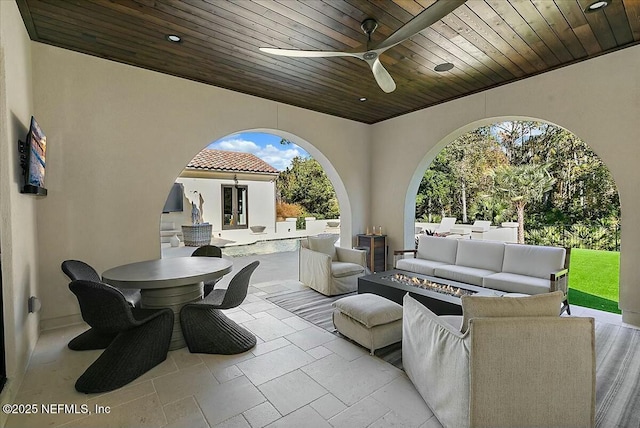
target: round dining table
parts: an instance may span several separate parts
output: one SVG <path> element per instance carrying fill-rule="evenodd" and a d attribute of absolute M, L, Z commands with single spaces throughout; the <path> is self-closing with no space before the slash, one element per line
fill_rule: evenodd
<path fill-rule="evenodd" d="M 141 307 L 149 309 L 166 308 L 172 309 L 174 313 L 174 326 L 170 346 L 171 350 L 178 349 L 186 346 L 181 328 L 179 315 L 183 305 L 203 299 L 203 282 L 219 278 L 231 271 L 233 263 L 226 259 L 214 257 L 176 257 L 144 261 L 118 266 L 105 271 L 102 275 L 103 281 L 108 284 L 121 288 L 141 289 Z"/>

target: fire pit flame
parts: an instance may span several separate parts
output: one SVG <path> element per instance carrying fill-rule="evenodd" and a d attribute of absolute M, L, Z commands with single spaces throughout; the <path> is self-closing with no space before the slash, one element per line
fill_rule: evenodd
<path fill-rule="evenodd" d="M 440 293 L 459 297 L 463 295 L 471 295 L 475 293 L 473 291 L 467 290 L 449 285 L 441 284 L 427 280 L 427 279 L 404 275 L 405 274 L 396 273 L 383 278 L 394 282 L 417 287 Z"/>

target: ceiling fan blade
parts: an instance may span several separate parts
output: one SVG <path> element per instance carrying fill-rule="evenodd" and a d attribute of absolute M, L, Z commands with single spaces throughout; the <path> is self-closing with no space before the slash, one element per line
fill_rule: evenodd
<path fill-rule="evenodd" d="M 397 30 L 386 39 L 377 45 L 372 49 L 379 53 L 392 47 L 419 33 L 444 17 L 463 4 L 467 0 L 438 0 L 433 4 Z"/>
<path fill-rule="evenodd" d="M 391 76 L 381 63 L 377 57 L 374 61 L 367 61 L 373 73 L 375 79 L 381 89 L 386 93 L 393 92 L 396 88 L 396 84 Z"/>
<path fill-rule="evenodd" d="M 259 50 L 266 53 L 274 55 L 292 57 L 307 57 L 311 58 L 330 57 L 351 57 L 362 58 L 362 54 L 345 52 L 329 51 L 316 51 L 298 50 L 290 49 L 268 48 L 260 47 Z"/>

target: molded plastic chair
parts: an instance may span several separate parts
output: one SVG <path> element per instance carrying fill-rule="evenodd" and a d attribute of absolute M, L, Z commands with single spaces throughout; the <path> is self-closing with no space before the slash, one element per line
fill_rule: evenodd
<path fill-rule="evenodd" d="M 198 256 L 211 257 L 215 257 L 222 258 L 222 251 L 219 247 L 211 245 L 206 245 L 198 248 L 192 253 L 191 257 Z M 207 297 L 214 289 L 216 283 L 220 281 L 223 278 L 217 278 L 217 279 L 205 282 L 204 283 L 204 288 L 203 297 Z"/>
<path fill-rule="evenodd" d="M 207 297 L 200 302 L 185 305 L 180 312 L 180 319 L 184 337 L 190 352 L 197 353 L 222 354 L 228 355 L 242 353 L 254 347 L 256 343 L 256 339 L 254 335 L 228 318 L 222 313 L 221 309 L 228 309 L 239 306 L 244 300 L 247 294 L 250 278 L 252 274 L 259 264 L 259 261 L 254 261 L 238 272 L 231 281 L 227 290 L 215 290 Z"/>
<path fill-rule="evenodd" d="M 80 377 L 76 382 L 75 387 L 78 392 L 95 393 L 110 391 L 122 387 L 140 376 L 166 359 L 168 353 L 173 326 L 174 315 L 171 309 L 140 309 L 131 307 L 118 289 L 104 283 L 82 280 L 70 282 L 69 288 L 77 296 L 83 319 L 99 334 L 105 336 L 115 336 L 103 353 Z"/>
<path fill-rule="evenodd" d="M 76 351 L 102 349 L 106 349 L 116 336 L 116 334 L 99 332 L 91 328 L 70 341 L 68 345 L 69 348 Z M 61 266 L 62 271 L 73 281 L 82 280 L 96 282 L 101 282 L 101 278 L 94 268 L 84 262 L 77 260 L 65 260 Z M 135 302 L 140 302 L 140 290 L 127 290 L 129 295 L 128 302 L 133 306 Z M 121 293 L 126 297 L 125 293 Z"/>

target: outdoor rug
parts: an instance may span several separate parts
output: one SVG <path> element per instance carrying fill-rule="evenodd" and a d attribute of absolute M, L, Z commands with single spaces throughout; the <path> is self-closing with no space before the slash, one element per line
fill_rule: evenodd
<path fill-rule="evenodd" d="M 640 427 L 640 330 L 604 323 L 596 323 L 596 426 L 604 428 L 623 427 Z M 328 331 L 341 337 L 334 328 L 331 315 L 333 310 L 331 304 L 336 300 L 351 294 L 329 297 L 325 296 L 313 290 L 308 289 L 266 298 L 273 303 Z M 402 369 L 400 343 L 375 351 L 376 356 Z"/>

